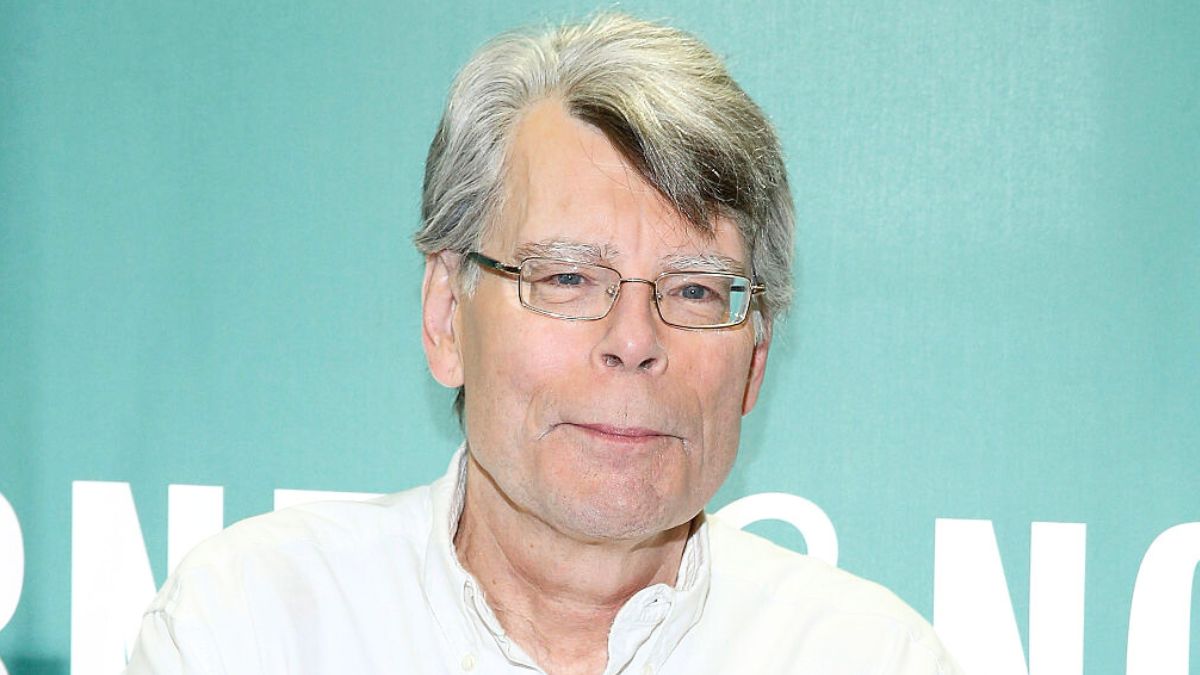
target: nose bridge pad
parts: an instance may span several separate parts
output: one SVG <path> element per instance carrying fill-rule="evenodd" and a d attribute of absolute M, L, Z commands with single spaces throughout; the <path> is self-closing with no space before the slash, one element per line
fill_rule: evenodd
<path fill-rule="evenodd" d="M 618 300 L 620 300 L 620 289 L 624 288 L 625 283 L 646 283 L 650 288 L 650 306 L 653 310 L 653 314 L 655 318 L 662 319 L 662 308 L 658 301 L 662 299 L 662 295 L 659 291 L 659 285 L 654 281 L 647 279 L 640 279 L 640 277 L 632 276 L 627 279 L 619 279 L 606 288 L 605 291 L 612 299 L 612 303 L 608 306 L 608 313 L 612 313 L 612 310 L 616 309 Z"/>
<path fill-rule="evenodd" d="M 626 278 L 618 280 L 615 284 L 610 286 L 605 290 L 612 299 L 613 307 L 619 298 L 620 291 L 625 283 L 641 283 L 648 284 L 651 288 L 650 302 L 658 310 L 657 303 L 661 298 L 655 281 L 639 278 Z"/>

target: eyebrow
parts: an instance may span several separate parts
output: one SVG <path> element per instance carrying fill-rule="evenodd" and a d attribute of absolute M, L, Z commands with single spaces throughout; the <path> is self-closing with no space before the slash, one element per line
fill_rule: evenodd
<path fill-rule="evenodd" d="M 518 262 L 534 257 L 556 258 L 589 263 L 611 265 L 614 258 L 619 257 L 619 252 L 615 247 L 608 245 L 599 245 L 564 239 L 548 239 L 535 242 L 526 242 L 518 245 L 515 252 Z M 697 254 L 674 254 L 666 256 L 662 259 L 662 272 L 715 272 L 745 275 L 745 265 L 737 259 L 712 252 Z"/>
<path fill-rule="evenodd" d="M 663 262 L 663 272 L 715 272 L 745 275 L 745 265 L 740 261 L 731 257 L 714 253 L 705 253 L 703 254 L 677 255 L 666 256 Z"/>
<path fill-rule="evenodd" d="M 526 242 L 519 245 L 516 249 L 516 258 L 521 261 L 533 257 L 559 258 L 573 261 L 593 263 L 602 263 L 610 260 L 619 254 L 614 247 L 606 245 L 598 245 L 563 239 L 548 239 L 535 242 Z"/>

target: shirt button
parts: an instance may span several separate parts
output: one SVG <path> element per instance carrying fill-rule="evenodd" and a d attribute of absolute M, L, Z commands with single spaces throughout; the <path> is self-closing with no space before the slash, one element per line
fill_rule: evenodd
<path fill-rule="evenodd" d="M 649 664 L 645 664 L 642 669 L 642 675 L 653 675 L 653 667 Z"/>
<path fill-rule="evenodd" d="M 463 671 L 471 671 L 475 668 L 476 664 L 476 658 L 473 654 L 467 653 L 463 658 L 461 663 L 461 667 Z"/>

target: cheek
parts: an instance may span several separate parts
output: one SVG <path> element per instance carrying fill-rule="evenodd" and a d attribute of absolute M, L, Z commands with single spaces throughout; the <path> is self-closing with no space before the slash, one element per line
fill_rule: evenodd
<path fill-rule="evenodd" d="M 563 384 L 564 375 L 580 357 L 569 348 L 574 342 L 561 330 L 562 326 L 545 324 L 557 320 L 540 317 L 519 307 L 508 307 L 502 299 L 495 301 L 485 297 L 476 297 L 474 309 L 491 306 L 491 311 L 476 311 L 465 316 L 464 361 L 468 408 L 468 416 L 480 421 L 476 429 L 511 429 L 518 434 L 524 425 L 513 425 L 514 421 L 524 420 L 529 423 L 537 414 L 536 402 L 550 389 Z"/>
<path fill-rule="evenodd" d="M 737 336 L 729 336 L 734 339 L 714 341 L 698 353 L 698 358 L 693 359 L 691 378 L 697 385 L 698 393 L 703 401 L 707 420 L 726 422 L 730 417 L 739 418 L 751 362 L 752 343 L 748 346 Z"/>
<path fill-rule="evenodd" d="M 719 473 L 727 470 L 735 458 L 739 441 L 743 402 L 751 360 L 752 346 L 745 346 L 741 340 L 730 340 L 713 346 L 714 352 L 706 359 L 699 359 L 694 370 L 693 381 L 697 383 L 697 393 L 702 402 L 702 419 L 705 450 L 705 473 Z"/>

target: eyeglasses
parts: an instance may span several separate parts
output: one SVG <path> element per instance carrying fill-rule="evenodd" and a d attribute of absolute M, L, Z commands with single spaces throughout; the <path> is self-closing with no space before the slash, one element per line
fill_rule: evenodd
<path fill-rule="evenodd" d="M 623 278 L 619 272 L 606 266 L 551 258 L 533 257 L 523 260 L 516 266 L 508 265 L 473 250 L 465 257 L 483 268 L 517 278 L 520 303 L 532 311 L 552 317 L 570 320 L 599 320 L 608 315 L 625 283 L 646 283 L 654 288 L 653 298 L 660 318 L 668 325 L 690 329 L 714 329 L 740 325 L 746 318 L 752 297 L 765 291 L 766 285 L 752 283 L 750 279 L 735 274 L 700 272 L 672 272 L 661 274 L 654 281 L 638 278 Z"/>

